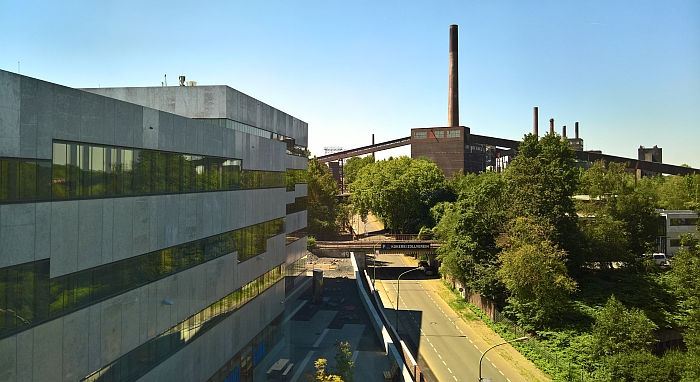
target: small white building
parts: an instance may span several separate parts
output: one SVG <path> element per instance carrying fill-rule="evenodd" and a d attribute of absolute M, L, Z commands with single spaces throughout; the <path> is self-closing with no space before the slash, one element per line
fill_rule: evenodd
<path fill-rule="evenodd" d="M 687 233 L 697 233 L 697 228 L 698 214 L 691 210 L 665 210 L 661 209 L 656 211 L 660 216 L 659 236 L 657 242 L 658 245 L 657 252 L 666 254 L 669 258 L 674 256 L 681 248 L 680 241 L 680 235 Z"/>

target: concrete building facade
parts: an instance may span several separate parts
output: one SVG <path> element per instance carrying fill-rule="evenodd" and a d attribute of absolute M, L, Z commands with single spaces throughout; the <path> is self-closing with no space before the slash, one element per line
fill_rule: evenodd
<path fill-rule="evenodd" d="M 307 124 L 227 86 L 97 89 L 74 89 L 0 70 L 0 381 L 131 381 L 135 380 L 250 381 L 255 367 L 283 338 L 279 324 L 286 292 L 305 268 Z"/>
<path fill-rule="evenodd" d="M 697 233 L 698 214 L 691 210 L 657 210 L 660 217 L 660 223 L 659 236 L 657 242 L 658 245 L 657 252 L 666 254 L 670 259 L 682 249 L 680 235 L 691 233 Z"/>

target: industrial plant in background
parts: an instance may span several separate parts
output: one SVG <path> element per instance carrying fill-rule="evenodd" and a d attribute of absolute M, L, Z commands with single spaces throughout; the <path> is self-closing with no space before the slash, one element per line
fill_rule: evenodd
<path fill-rule="evenodd" d="M 319 162 L 328 164 L 340 190 L 344 190 L 343 161 L 349 157 L 364 155 L 411 144 L 411 157 L 415 159 L 425 157 L 435 162 L 448 178 L 459 172 L 474 173 L 504 170 L 517 152 L 520 141 L 481 135 L 472 134 L 470 127 L 460 125 L 459 120 L 458 45 L 458 25 L 450 25 L 448 76 L 448 117 L 447 126 L 412 128 L 410 136 L 374 144 L 374 133 L 370 145 L 344 151 L 338 147 L 326 147 L 325 155 L 317 158 Z M 598 150 L 584 150 L 584 143 L 579 134 L 579 122 L 574 123 L 574 138 L 567 137 L 567 127 L 562 125 L 561 138 L 568 142 L 580 164 L 585 167 L 600 159 L 609 162 L 626 163 L 628 170 L 636 172 L 638 177 L 660 174 L 681 174 L 700 173 L 700 170 L 676 165 L 663 164 L 661 158 L 661 149 L 656 146 L 649 148 L 639 147 L 637 159 L 621 157 L 605 154 Z M 538 120 L 538 107 L 533 108 L 533 134 L 539 137 Z M 549 119 L 549 133 L 555 133 L 554 117 Z"/>

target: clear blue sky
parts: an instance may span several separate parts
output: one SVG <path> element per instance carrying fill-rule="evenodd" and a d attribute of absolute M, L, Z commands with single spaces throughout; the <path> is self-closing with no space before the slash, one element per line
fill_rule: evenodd
<path fill-rule="evenodd" d="M 227 84 L 309 123 L 309 147 L 313 154 L 322 155 L 324 145 L 351 148 L 369 144 L 373 132 L 377 142 L 408 136 L 410 127 L 444 126 L 447 122 L 447 81 L 449 24 L 459 24 L 461 123 L 479 134 L 518 139 L 532 130 L 532 106 L 539 106 L 540 132 L 547 131 L 552 116 L 559 134 L 563 124 L 572 136 L 574 122 L 579 121 L 586 149 L 635 158 L 639 145 L 663 147 L 663 162 L 700 167 L 700 2 L 696 0 L 642 1 L 292 1 L 62 1 L 0 0 L 0 68 L 21 74 L 73 87 L 159 86 L 165 73 L 173 86 L 181 73 L 201 84 Z M 407 147 L 386 152 L 394 155 L 409 154 Z"/>

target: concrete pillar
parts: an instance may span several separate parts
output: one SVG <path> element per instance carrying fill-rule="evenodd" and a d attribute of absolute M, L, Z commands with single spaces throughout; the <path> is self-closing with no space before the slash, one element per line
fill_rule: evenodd
<path fill-rule="evenodd" d="M 459 99 L 458 76 L 458 25 L 450 25 L 449 58 L 449 69 L 448 92 L 448 127 L 454 127 L 459 126 Z"/>
<path fill-rule="evenodd" d="M 579 137 L 579 122 L 575 122 L 575 138 L 578 139 Z"/>
<path fill-rule="evenodd" d="M 566 139 L 567 135 L 566 134 L 566 126 L 565 124 L 562 128 L 562 138 L 565 139 Z"/>

